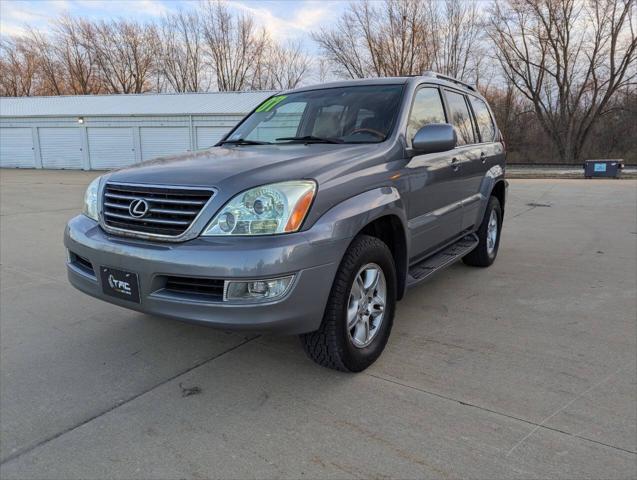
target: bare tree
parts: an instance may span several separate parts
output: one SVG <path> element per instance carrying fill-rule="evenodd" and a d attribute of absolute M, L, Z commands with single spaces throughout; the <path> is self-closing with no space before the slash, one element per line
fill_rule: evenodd
<path fill-rule="evenodd" d="M 637 42 L 635 32 L 635 0 L 603 0 L 591 1 L 569 0 L 509 0 L 494 4 L 489 27 L 489 33 L 497 49 L 497 56 L 504 74 L 530 103 L 545 133 L 552 141 L 562 162 L 568 163 L 579 162 L 596 120 L 602 115 L 616 92 L 632 84 L 637 76 L 635 65 Z"/>
<path fill-rule="evenodd" d="M 596 122 L 590 137 L 600 140 L 593 142 L 588 142 L 585 152 L 593 158 L 623 158 L 629 164 L 637 164 L 637 121 L 637 88 L 620 90 L 610 101 L 601 117 L 601 121 Z"/>
<path fill-rule="evenodd" d="M 285 45 L 281 45 L 270 41 L 260 62 L 252 73 L 252 77 L 251 88 L 256 89 L 279 90 L 290 89 L 295 88 L 299 85 L 309 72 L 311 65 L 310 57 L 306 54 L 298 42 Z"/>
<path fill-rule="evenodd" d="M 90 31 L 90 25 L 87 20 L 75 18 L 65 15 L 55 21 L 55 30 L 50 41 L 52 45 L 50 51 L 56 58 L 60 73 L 63 77 L 66 93 L 77 94 L 88 94 L 99 93 L 101 89 L 101 84 L 97 75 L 97 68 L 94 51 L 91 44 L 87 43 L 86 33 Z"/>
<path fill-rule="evenodd" d="M 204 70 L 204 50 L 203 25 L 198 14 L 194 11 L 188 12 L 181 11 L 174 14 L 168 14 L 162 19 L 159 30 L 160 40 L 160 51 L 158 69 L 159 73 L 164 76 L 172 89 L 177 92 L 195 92 L 206 90 L 209 85 L 209 79 L 206 78 Z"/>
<path fill-rule="evenodd" d="M 97 67 L 91 51 L 84 42 L 83 34 L 88 25 L 86 20 L 78 19 L 67 16 L 62 16 L 53 22 L 53 27 L 50 33 L 46 34 L 34 29 L 28 29 L 25 35 L 7 42 L 17 48 L 16 53 L 20 53 L 26 69 L 23 73 L 25 80 L 29 79 L 33 84 L 32 92 L 42 95 L 83 94 L 98 93 L 101 89 L 100 81 L 97 75 Z M 32 70 L 29 77 L 28 70 Z"/>
<path fill-rule="evenodd" d="M 259 29 L 251 16 L 244 14 L 234 16 L 225 4 L 219 0 L 208 0 L 203 13 L 204 35 L 212 69 L 215 75 L 218 89 L 222 91 L 235 91 L 244 89 L 250 85 L 252 72 L 255 67 L 261 64 L 269 39 L 264 29 Z"/>
<path fill-rule="evenodd" d="M 327 59 L 323 58 L 319 58 L 316 62 L 316 76 L 319 83 L 325 83 L 330 77 L 330 72 L 329 63 Z"/>
<path fill-rule="evenodd" d="M 429 21 L 433 27 L 426 43 L 431 45 L 433 61 L 433 68 L 437 71 L 465 81 L 476 80 L 480 77 L 480 66 L 484 51 L 483 22 L 478 10 L 479 6 L 476 2 L 470 2 L 455 0 L 446 0 L 442 3 L 435 0 L 428 0 Z"/>
<path fill-rule="evenodd" d="M 103 21 L 96 24 L 86 24 L 86 30 L 83 37 L 86 43 L 86 48 L 92 51 L 96 62 L 99 67 L 101 79 L 105 90 L 109 93 L 144 93 L 152 88 L 152 77 L 159 44 L 155 25 L 143 25 L 136 22 L 121 20 L 108 22 Z"/>
<path fill-rule="evenodd" d="M 533 111 L 523 99 L 512 82 L 508 79 L 504 84 L 481 89 L 481 92 L 488 101 L 496 118 L 497 124 L 499 129 L 506 140 L 509 149 L 518 147 L 524 142 L 523 137 L 527 132 L 525 129 L 525 122 L 528 129 L 528 120 L 529 115 L 533 115 Z"/>
<path fill-rule="evenodd" d="M 27 30 L 25 40 L 29 46 L 28 48 L 37 55 L 37 61 L 40 79 L 41 79 L 41 95 L 60 95 L 68 93 L 68 89 L 65 85 L 63 67 L 60 62 L 54 45 L 50 38 L 36 29 L 31 28 Z"/>
<path fill-rule="evenodd" d="M 0 96 L 29 96 L 36 93 L 37 74 L 39 61 L 38 55 L 30 46 L 28 39 L 20 37 L 11 39 L 0 39 Z"/>
<path fill-rule="evenodd" d="M 464 0 L 383 0 L 379 3 L 365 0 L 351 3 L 333 28 L 325 29 L 314 33 L 313 38 L 319 45 L 325 57 L 338 74 L 353 78 L 360 78 L 372 76 L 399 76 L 419 74 L 431 69 L 466 80 L 478 79 L 483 50 L 482 20 L 476 3 Z"/>
<path fill-rule="evenodd" d="M 397 76 L 417 74 L 431 67 L 433 60 L 427 48 L 427 37 L 431 23 L 426 20 L 428 11 L 424 2 L 420 0 L 385 0 L 380 4 L 365 1 L 352 2 L 333 28 L 314 33 L 313 38 L 321 48 L 325 56 L 339 74 L 352 78 L 362 78 L 370 76 Z"/>

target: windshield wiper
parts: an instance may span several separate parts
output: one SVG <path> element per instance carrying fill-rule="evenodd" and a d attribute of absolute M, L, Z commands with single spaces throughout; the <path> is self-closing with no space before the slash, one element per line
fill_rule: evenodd
<path fill-rule="evenodd" d="M 276 138 L 276 141 L 286 141 L 304 143 L 318 143 L 339 144 L 343 143 L 343 140 L 333 138 L 329 138 L 319 137 L 311 135 L 306 136 L 288 137 L 284 137 Z"/>
<path fill-rule="evenodd" d="M 224 144 L 247 145 L 262 145 L 271 144 L 271 142 L 259 141 L 251 140 L 240 138 L 239 139 L 231 140 L 226 140 L 220 143 L 223 145 Z"/>

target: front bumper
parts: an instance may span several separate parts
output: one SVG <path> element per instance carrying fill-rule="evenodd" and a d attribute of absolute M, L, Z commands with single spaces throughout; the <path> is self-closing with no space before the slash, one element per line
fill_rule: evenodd
<path fill-rule="evenodd" d="M 320 324 L 336 270 L 350 240 L 314 241 L 311 233 L 305 232 L 285 235 L 261 237 L 208 238 L 200 237 L 187 242 L 166 244 L 113 236 L 103 231 L 96 222 L 81 215 L 70 220 L 65 231 L 64 244 L 69 251 L 90 261 L 94 269 L 105 266 L 137 273 L 139 282 L 140 303 L 134 303 L 104 294 L 98 275 L 91 275 L 71 262 L 67 264 L 68 277 L 72 285 L 89 295 L 120 306 L 139 311 L 208 325 L 225 329 L 240 329 L 258 332 L 273 332 L 285 334 L 297 334 L 317 330 Z M 288 275 L 295 274 L 294 283 L 284 297 L 267 303 L 243 304 L 232 304 L 220 301 L 206 301 L 163 295 L 156 279 L 166 276 L 193 276 L 228 280 L 270 278 Z"/>

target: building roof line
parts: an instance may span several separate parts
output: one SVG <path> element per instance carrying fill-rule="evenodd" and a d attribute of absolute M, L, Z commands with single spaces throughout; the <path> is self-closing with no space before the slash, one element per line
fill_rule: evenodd
<path fill-rule="evenodd" d="M 12 117 L 99 116 L 200 115 L 228 115 L 245 114 L 271 95 L 273 91 L 248 91 L 244 92 L 229 92 L 193 93 L 96 95 L 30 97 L 0 97 L 0 118 Z"/>

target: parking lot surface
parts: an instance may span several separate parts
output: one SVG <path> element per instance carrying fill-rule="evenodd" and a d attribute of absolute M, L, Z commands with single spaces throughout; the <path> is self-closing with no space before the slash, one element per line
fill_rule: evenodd
<path fill-rule="evenodd" d="M 487 270 L 456 264 L 410 292 L 400 304 L 387 348 L 375 365 L 362 374 L 344 374 L 318 367 L 305 357 L 296 338 L 229 333 L 136 313 L 85 296 L 67 284 L 62 236 L 65 221 L 80 210 L 84 188 L 97 172 L 0 171 L 0 412 L 1 478 L 163 478 L 635 478 L 637 474 L 637 377 L 636 320 L 637 181 L 511 180 L 499 259 Z"/>

